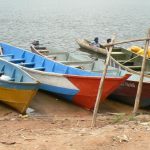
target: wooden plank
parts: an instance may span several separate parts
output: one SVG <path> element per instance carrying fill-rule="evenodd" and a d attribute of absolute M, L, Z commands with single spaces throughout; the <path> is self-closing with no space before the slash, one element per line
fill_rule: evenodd
<path fill-rule="evenodd" d="M 50 52 L 47 50 L 36 50 L 41 53 L 44 52 Z"/>
<path fill-rule="evenodd" d="M 124 55 L 124 53 L 122 52 L 112 52 L 111 55 Z"/>

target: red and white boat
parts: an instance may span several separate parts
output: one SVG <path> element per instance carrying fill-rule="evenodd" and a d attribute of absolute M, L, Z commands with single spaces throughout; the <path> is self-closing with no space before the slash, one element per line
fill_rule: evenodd
<path fill-rule="evenodd" d="M 6 60 L 19 65 L 32 76 L 41 82 L 40 89 L 48 91 L 64 99 L 74 103 L 84 108 L 89 109 L 89 110 L 94 108 L 95 103 L 98 91 L 98 89 L 102 74 L 93 72 L 90 72 L 71 67 L 55 61 L 54 60 L 50 60 L 46 58 L 23 49 L 12 46 L 8 44 L 2 43 L 0 43 L 0 45 L 2 49 L 2 53 L 1 57 Z M 120 86 L 120 84 L 124 82 L 130 75 L 130 74 L 119 75 L 117 71 L 116 73 L 111 74 L 111 73 L 106 76 L 104 84 L 104 89 L 102 93 L 102 101 L 105 101 L 106 97 L 109 95 Z"/>

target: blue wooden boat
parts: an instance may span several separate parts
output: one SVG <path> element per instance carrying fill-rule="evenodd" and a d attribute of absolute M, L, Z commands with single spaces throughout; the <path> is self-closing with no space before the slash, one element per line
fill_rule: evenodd
<path fill-rule="evenodd" d="M 76 104 L 87 109 L 93 109 L 95 102 L 98 90 L 99 85 L 101 78 L 101 74 L 99 73 L 90 72 L 71 67 L 72 66 L 67 66 L 58 62 L 54 61 L 33 53 L 20 48 L 15 47 L 4 43 L 0 43 L 0 45 L 2 49 L 2 53 L 1 57 L 6 60 L 19 65 L 32 76 L 39 80 L 41 82 L 40 89 L 45 90 L 57 95 L 58 96 Z M 116 74 L 114 75 L 107 76 L 105 79 L 104 89 L 102 95 L 102 101 L 104 101 L 108 95 L 112 93 L 114 90 L 130 76 L 130 74 L 126 74 L 122 76 L 120 76 L 116 71 Z"/>
<path fill-rule="evenodd" d="M 39 85 L 39 83 L 33 78 L 28 74 L 20 68 L 13 64 L 0 58 L 0 101 L 10 106 L 15 109 L 19 112 L 24 114 L 29 105 L 33 97 L 36 93 L 38 89 Z"/>

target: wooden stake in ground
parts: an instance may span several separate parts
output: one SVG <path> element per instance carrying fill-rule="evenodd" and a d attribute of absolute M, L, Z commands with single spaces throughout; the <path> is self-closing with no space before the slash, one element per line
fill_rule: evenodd
<path fill-rule="evenodd" d="M 145 47 L 144 56 L 143 57 L 142 68 L 141 69 L 140 78 L 139 82 L 136 96 L 135 101 L 133 113 L 136 114 L 137 110 L 138 110 L 141 96 L 143 81 L 144 73 L 146 61 L 147 51 L 148 53 L 149 40 L 146 40 Z M 148 34 L 148 38 L 150 38 L 150 30 L 149 28 Z"/>
<path fill-rule="evenodd" d="M 98 92 L 95 105 L 93 115 L 92 123 L 92 127 L 94 127 L 96 123 L 96 119 L 99 106 L 103 90 L 103 87 L 105 78 L 107 71 L 108 66 L 111 54 L 113 46 L 110 46 L 108 50 L 109 50 L 107 54 L 107 57 L 105 66 L 102 77 L 101 78 L 100 84 L 98 90 Z M 111 44 L 113 44 L 115 40 L 115 36 L 114 38 L 113 36 Z"/>

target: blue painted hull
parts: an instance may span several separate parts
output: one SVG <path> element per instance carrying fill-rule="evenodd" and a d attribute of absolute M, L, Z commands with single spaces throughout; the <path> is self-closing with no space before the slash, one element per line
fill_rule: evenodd
<path fill-rule="evenodd" d="M 75 89 L 70 89 L 59 87 L 49 85 L 43 84 L 41 84 L 40 87 L 40 89 L 50 92 L 56 95 L 65 99 L 69 101 L 72 101 L 74 96 L 80 91 Z"/>

